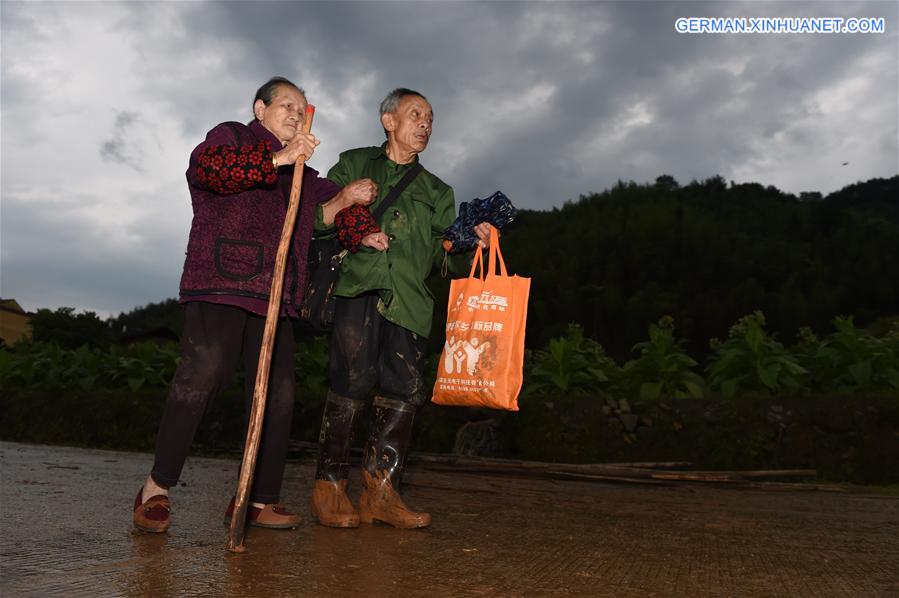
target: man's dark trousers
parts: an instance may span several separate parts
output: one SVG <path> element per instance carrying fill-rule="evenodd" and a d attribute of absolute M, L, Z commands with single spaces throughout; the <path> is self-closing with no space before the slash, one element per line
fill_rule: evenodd
<path fill-rule="evenodd" d="M 377 293 L 367 293 L 354 298 L 336 297 L 335 306 L 334 326 L 331 337 L 329 371 L 330 385 L 332 392 L 342 397 L 356 401 L 367 401 L 373 388 L 377 385 L 381 396 L 420 407 L 428 398 L 424 390 L 423 370 L 426 358 L 427 339 L 407 329 L 390 322 L 380 315 L 377 309 L 378 297 Z"/>

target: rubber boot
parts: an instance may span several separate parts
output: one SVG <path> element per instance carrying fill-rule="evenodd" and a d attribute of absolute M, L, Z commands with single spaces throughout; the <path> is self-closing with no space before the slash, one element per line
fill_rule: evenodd
<path fill-rule="evenodd" d="M 311 500 L 311 511 L 322 526 L 344 528 L 354 528 L 359 526 L 359 514 L 346 494 L 349 469 L 349 455 L 352 444 L 355 419 L 364 408 L 364 402 L 352 400 L 335 394 L 329 391 L 324 410 L 319 440 L 319 454 L 314 485 Z"/>
<path fill-rule="evenodd" d="M 376 520 L 403 529 L 426 527 L 432 522 L 429 513 L 411 511 L 399 495 L 399 487 L 404 464 L 411 440 L 412 425 L 416 408 L 412 404 L 376 397 L 373 403 L 373 426 L 363 454 L 363 488 L 360 498 L 360 520 L 365 523 L 372 523 Z"/>

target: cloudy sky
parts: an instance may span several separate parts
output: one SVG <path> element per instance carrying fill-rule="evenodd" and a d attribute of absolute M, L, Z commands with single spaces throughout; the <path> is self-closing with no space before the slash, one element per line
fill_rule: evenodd
<path fill-rule="evenodd" d="M 109 315 L 176 295 L 191 216 L 184 174 L 190 151 L 218 121 L 250 119 L 252 94 L 270 76 L 280 74 L 300 83 L 317 109 L 313 131 L 323 140 L 310 165 L 325 172 L 343 149 L 382 142 L 376 108 L 385 93 L 398 85 L 418 89 L 431 99 L 435 112 L 435 133 L 422 162 L 456 189 L 457 202 L 503 190 L 520 208 L 549 209 L 627 179 L 647 183 L 666 173 L 684 183 L 717 175 L 739 182 L 754 181 L 786 190 L 831 192 L 853 182 L 899 173 L 899 42 L 897 2 L 370 2 L 4 2 L 0 3 L 2 75 L 2 164 L 0 168 L 0 297 L 17 299 L 26 310 L 69 306 Z M 675 18 L 708 16 L 885 17 L 884 34 L 678 34 Z"/>

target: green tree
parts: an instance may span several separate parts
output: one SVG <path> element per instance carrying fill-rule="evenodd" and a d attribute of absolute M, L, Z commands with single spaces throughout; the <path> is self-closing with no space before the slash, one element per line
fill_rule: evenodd
<path fill-rule="evenodd" d="M 55 310 L 45 309 L 39 309 L 32 317 L 31 322 L 34 341 L 55 343 L 63 347 L 74 349 L 82 345 L 86 344 L 92 347 L 104 347 L 108 346 L 112 338 L 110 326 L 98 317 L 95 312 L 87 311 L 76 313 L 74 308 L 68 307 L 62 307 Z"/>
<path fill-rule="evenodd" d="M 172 298 L 156 303 L 151 303 L 120 314 L 114 318 L 110 319 L 110 324 L 115 338 L 120 339 L 151 332 L 163 330 L 169 331 L 180 337 L 184 326 L 184 309 L 177 299 Z"/>

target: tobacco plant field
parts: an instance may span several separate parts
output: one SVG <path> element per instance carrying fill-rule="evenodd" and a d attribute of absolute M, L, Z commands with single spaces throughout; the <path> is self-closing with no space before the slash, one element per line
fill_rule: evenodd
<path fill-rule="evenodd" d="M 600 392 L 617 398 L 649 400 L 714 397 L 726 400 L 742 397 L 789 395 L 894 393 L 899 397 L 899 326 L 879 338 L 856 328 L 850 316 L 833 319 L 833 331 L 820 339 L 807 329 L 799 329 L 796 342 L 787 346 L 766 333 L 764 314 L 755 311 L 733 324 L 727 339 L 711 339 L 712 354 L 704 366 L 683 350 L 684 340 L 676 338 L 673 320 L 667 316 L 648 326 L 648 339 L 633 346 L 634 359 L 620 364 L 608 356 L 599 342 L 585 337 L 580 327 L 572 324 L 565 335 L 550 340 L 544 348 L 527 352 L 523 395 L 595 395 Z M 47 342 L 21 342 L 0 351 L 0 386 L 5 394 L 38 391 L 54 393 L 165 388 L 174 374 L 179 355 L 178 345 L 146 342 L 129 346 L 67 349 Z M 327 338 L 313 337 L 300 340 L 296 356 L 299 391 L 308 397 L 323 397 L 327 388 Z"/>
<path fill-rule="evenodd" d="M 598 389 L 618 398 L 637 398 L 645 400 L 717 397 L 727 400 L 738 397 L 766 397 L 788 395 L 893 393 L 899 398 L 899 329 L 895 324 L 890 332 L 881 337 L 875 337 L 855 327 L 852 316 L 833 319 L 834 331 L 820 339 L 807 329 L 799 329 L 794 345 L 786 346 L 766 333 L 764 313 L 755 312 L 742 318 L 732 326 L 726 339 L 710 339 L 712 353 L 704 367 L 683 350 L 684 340 L 676 338 L 673 319 L 665 317 L 648 327 L 648 339 L 633 346 L 635 357 L 620 365 L 607 356 L 599 343 L 584 337 L 579 326 L 570 326 L 565 336 L 550 340 L 546 348 L 530 353 L 530 367 L 526 367 L 524 394 L 595 394 Z"/>
<path fill-rule="evenodd" d="M 899 448 L 899 329 L 874 335 L 856 327 L 851 317 L 834 318 L 831 331 L 819 337 L 806 328 L 798 331 L 794 342 L 786 345 L 767 331 L 764 314 L 754 311 L 735 322 L 726 338 L 709 340 L 710 352 L 704 362 L 687 353 L 670 316 L 648 325 L 647 338 L 633 346 L 632 358 L 622 363 L 610 357 L 600 342 L 585 336 L 580 326 L 570 325 L 565 334 L 526 354 L 519 413 L 428 405 L 416 416 L 415 450 L 571 462 L 601 462 L 687 460 L 706 468 L 816 467 L 823 479 L 869 483 L 897 483 L 899 468 L 891 457 Z M 179 360 L 179 345 L 148 343 L 67 349 L 48 342 L 23 342 L 0 350 L 0 440 L 152 451 L 168 385 Z M 297 353 L 297 407 L 293 420 L 292 439 L 316 442 L 327 385 L 328 343 L 326 337 L 300 337 Z M 238 450 L 245 427 L 243 389 L 248 380 L 238 371 L 232 386 L 210 404 L 195 442 L 199 451 L 211 452 Z M 427 369 L 432 385 L 439 355 L 432 355 Z"/>

